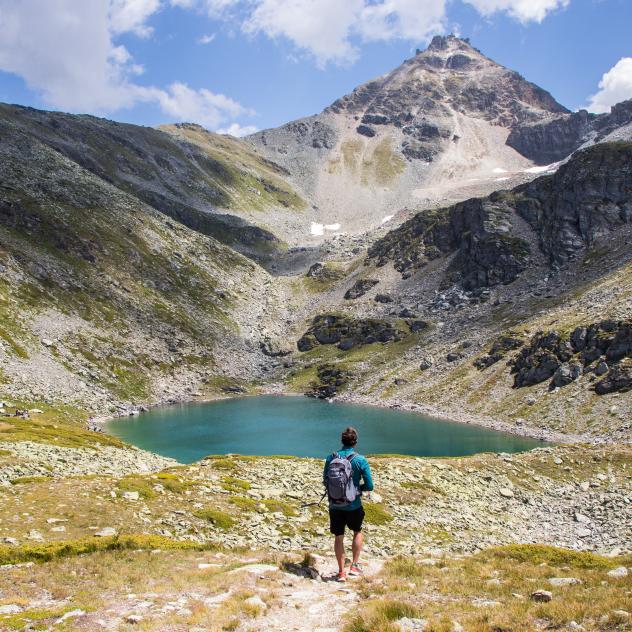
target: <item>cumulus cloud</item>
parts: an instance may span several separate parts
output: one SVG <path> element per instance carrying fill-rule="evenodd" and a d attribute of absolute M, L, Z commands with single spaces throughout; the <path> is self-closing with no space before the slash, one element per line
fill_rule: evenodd
<path fill-rule="evenodd" d="M 599 91 L 589 98 L 588 110 L 597 113 L 609 112 L 612 105 L 628 99 L 632 99 L 632 57 L 626 57 L 621 59 L 607 72 L 603 76 L 598 85 Z"/>
<path fill-rule="evenodd" d="M 216 36 L 214 33 L 210 33 L 212 34 L 206 34 L 202 36 L 197 40 L 199 44 L 206 45 L 214 41 Z"/>
<path fill-rule="evenodd" d="M 258 131 L 257 127 L 253 125 L 247 125 L 243 126 L 238 123 L 233 123 L 227 127 L 222 128 L 215 130 L 220 134 L 225 134 L 237 137 L 241 137 L 249 135 L 254 133 Z"/>
<path fill-rule="evenodd" d="M 192 121 L 214 128 L 249 112 L 238 103 L 226 96 L 205 89 L 195 90 L 180 82 L 175 82 L 166 88 L 139 85 L 135 78 L 144 71 L 124 46 L 116 44 L 115 38 L 122 33 L 134 33 L 142 38 L 152 33 L 145 21 L 161 8 L 160 0 L 94 0 L 86 3 L 73 0 L 21 0 L 18 4 L 12 0 L 0 0 L 0 70 L 20 76 L 50 106 L 72 112 L 109 113 L 144 102 L 157 103 L 166 114 L 178 121 Z"/>
<path fill-rule="evenodd" d="M 272 39 L 285 38 L 298 49 L 311 55 L 321 67 L 330 62 L 341 64 L 353 63 L 359 55 L 359 45 L 365 42 L 403 39 L 418 43 L 426 41 L 434 34 L 445 31 L 446 11 L 450 0 L 336 0 L 198 0 L 198 7 L 205 9 L 210 16 L 216 19 L 229 19 L 240 24 L 242 31 L 248 34 L 263 34 Z M 540 22 L 552 11 L 567 7 L 571 0 L 464 0 L 486 17 L 500 11 L 524 23 L 531 21 Z M 192 2 L 195 0 L 171 0 L 177 2 Z"/>
<path fill-rule="evenodd" d="M 237 102 L 224 95 L 214 93 L 206 89 L 195 90 L 180 82 L 175 82 L 169 86 L 167 90 L 154 89 L 153 94 L 160 104 L 162 110 L 176 120 L 183 121 L 193 121 L 214 129 L 230 118 L 234 118 L 243 114 L 252 113 Z"/>
<path fill-rule="evenodd" d="M 145 22 L 162 7 L 160 0 L 111 0 L 110 7 L 110 28 L 113 33 L 119 33 L 132 32 L 141 37 L 146 37 L 150 35 L 152 30 Z"/>
<path fill-rule="evenodd" d="M 543 21 L 547 14 L 558 9 L 566 8 L 570 4 L 570 0 L 465 0 L 484 15 L 490 15 L 496 12 L 506 12 L 512 17 L 522 22 L 527 22 L 532 21 L 539 22 Z"/>

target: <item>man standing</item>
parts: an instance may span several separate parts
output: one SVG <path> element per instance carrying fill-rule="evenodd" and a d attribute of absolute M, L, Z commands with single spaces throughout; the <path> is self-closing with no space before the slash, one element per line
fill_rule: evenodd
<path fill-rule="evenodd" d="M 352 427 L 348 427 L 341 434 L 342 448 L 327 457 L 324 469 L 324 483 L 327 491 L 329 502 L 330 530 L 335 537 L 334 549 L 339 569 L 336 579 L 341 582 L 346 582 L 344 540 L 345 526 L 353 531 L 352 554 L 352 561 L 349 572 L 350 577 L 362 575 L 359 559 L 363 542 L 362 525 L 365 514 L 361 500 L 361 493 L 373 491 L 373 482 L 369 464 L 365 457 L 354 452 L 359 433 Z"/>

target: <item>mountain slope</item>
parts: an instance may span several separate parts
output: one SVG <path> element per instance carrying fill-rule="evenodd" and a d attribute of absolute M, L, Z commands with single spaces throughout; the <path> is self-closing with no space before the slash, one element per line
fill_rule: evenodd
<path fill-rule="evenodd" d="M 164 131 L 114 122 L 89 116 L 76 116 L 0 104 L 0 121 L 5 125 L 52 148 L 103 180 L 130 194 L 196 231 L 212 236 L 249 256 L 265 261 L 273 254 L 282 254 L 286 246 L 268 228 L 272 223 L 269 214 L 290 216 L 301 213 L 305 203 L 285 180 L 287 173 L 280 167 L 250 152 L 246 146 L 236 139 L 211 133 L 198 126 L 189 125 L 167 126 Z"/>
<path fill-rule="evenodd" d="M 408 204 L 433 206 L 440 201 L 463 199 L 472 195 L 488 193 L 498 187 L 499 173 L 526 179 L 532 163 L 504 143 L 512 128 L 525 123 L 547 121 L 568 111 L 546 92 L 509 70 L 488 59 L 466 41 L 451 36 L 435 38 L 428 48 L 386 75 L 364 84 L 317 115 L 252 135 L 248 140 L 264 155 L 287 168 L 295 185 L 312 203 L 308 219 L 327 228 L 355 233 L 377 226 Z"/>
<path fill-rule="evenodd" d="M 632 437 L 629 417 L 632 412 L 632 335 L 630 299 L 632 292 L 632 143 L 600 144 L 576 154 L 554 174 L 516 188 L 433 211 L 422 211 L 370 247 L 363 265 L 350 265 L 344 279 L 323 284 L 313 309 L 323 314 L 343 314 L 348 321 L 330 319 L 326 332 L 317 334 L 320 343 L 297 355 L 297 363 L 288 376 L 288 387 L 300 389 L 326 375 L 344 377 L 337 394 L 344 399 L 416 408 L 467 420 L 474 414 L 483 423 L 505 428 L 557 439 L 556 432 L 627 441 Z M 360 337 L 345 322 L 378 322 L 395 327 L 405 322 L 411 332 L 396 342 L 377 342 L 375 335 Z M 310 330 L 306 319 L 299 335 Z"/>
<path fill-rule="evenodd" d="M 104 412 L 112 405 L 158 401 L 186 397 L 196 390 L 217 386 L 246 374 L 255 380 L 266 319 L 263 312 L 274 294 L 261 298 L 259 289 L 268 283 L 268 275 L 260 267 L 214 239 L 184 227 L 133 196 L 118 189 L 15 126 L 0 120 L 0 157 L 3 167 L 0 177 L 0 317 L 1 378 L 7 392 L 26 401 L 69 402 Z"/>

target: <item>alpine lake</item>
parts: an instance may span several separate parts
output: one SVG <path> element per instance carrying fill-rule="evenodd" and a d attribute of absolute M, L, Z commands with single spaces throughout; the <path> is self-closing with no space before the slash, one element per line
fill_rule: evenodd
<path fill-rule="evenodd" d="M 205 403 L 180 405 L 156 408 L 137 416 L 106 422 L 105 431 L 135 446 L 188 464 L 211 454 L 233 454 L 267 456 L 280 455 L 323 458 L 339 447 L 340 432 L 347 426 L 354 426 L 359 432 L 358 452 L 365 454 L 395 454 L 432 457 L 464 456 L 482 452 L 520 452 L 547 445 L 542 441 L 487 429 L 474 425 L 435 419 L 419 414 L 399 410 L 324 401 L 305 397 L 287 396 L 255 396 L 234 398 Z"/>

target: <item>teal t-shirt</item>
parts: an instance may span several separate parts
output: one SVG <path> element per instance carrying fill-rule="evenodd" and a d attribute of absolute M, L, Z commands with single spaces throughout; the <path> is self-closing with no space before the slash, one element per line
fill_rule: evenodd
<path fill-rule="evenodd" d="M 361 492 L 371 492 L 374 488 L 373 481 L 369 464 L 365 457 L 356 453 L 355 458 L 351 461 L 352 469 L 352 475 L 354 483 Z M 349 511 L 357 509 L 362 506 L 360 494 L 352 503 L 343 507 L 332 506 L 330 502 L 330 509 Z M 326 477 L 329 464 L 333 459 L 335 453 L 331 453 L 326 459 L 323 474 L 323 481 L 326 485 Z M 353 447 L 343 447 L 336 452 L 341 456 L 344 457 L 355 451 Z"/>

